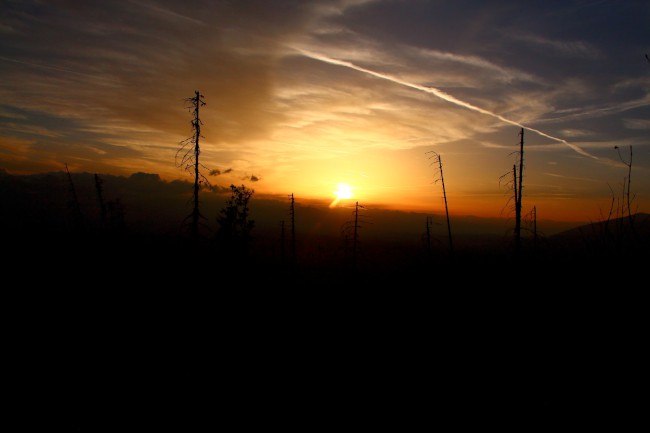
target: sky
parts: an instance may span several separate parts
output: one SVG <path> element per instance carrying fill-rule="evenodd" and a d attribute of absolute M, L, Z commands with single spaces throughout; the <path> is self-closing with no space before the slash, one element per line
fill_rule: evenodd
<path fill-rule="evenodd" d="M 335 206 L 358 202 L 368 207 L 444 213 L 443 182 L 451 215 L 512 216 L 512 178 L 524 130 L 523 214 L 535 208 L 539 218 L 573 221 L 597 220 L 620 206 L 631 152 L 633 211 L 650 212 L 650 60 L 650 1 L 434 1 L 414 0 L 222 1 L 122 0 L 109 2 L 0 0 L 0 168 L 14 175 L 64 170 L 124 175 L 140 172 L 159 174 L 163 180 L 194 179 L 174 161 L 181 142 L 193 134 L 187 100 L 199 90 L 207 104 L 200 109 L 202 170 L 214 187 L 245 184 L 260 195 L 323 201 Z"/>

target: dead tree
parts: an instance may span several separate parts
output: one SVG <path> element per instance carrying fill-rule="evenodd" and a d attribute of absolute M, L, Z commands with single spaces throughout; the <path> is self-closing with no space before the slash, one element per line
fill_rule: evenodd
<path fill-rule="evenodd" d="M 102 188 L 103 180 L 95 173 L 94 175 L 96 192 L 99 205 L 100 209 L 100 216 L 101 228 L 105 230 L 107 227 L 107 215 L 106 206 L 103 195 L 103 186 Z"/>
<path fill-rule="evenodd" d="M 362 225 L 368 223 L 365 216 L 362 212 L 362 210 L 367 209 L 356 201 L 353 213 L 353 220 L 344 223 L 343 228 L 344 242 L 345 240 L 347 251 L 347 242 L 351 239 L 352 244 L 351 261 L 351 267 L 352 271 L 355 271 L 357 266 L 359 246 L 360 245 L 359 232 Z M 350 231 L 352 232 L 350 236 Z"/>
<path fill-rule="evenodd" d="M 513 196 L 509 198 L 506 207 L 507 207 L 514 198 L 515 225 L 514 230 L 514 240 L 515 258 L 519 257 L 521 249 L 522 209 L 523 181 L 524 153 L 524 129 L 522 128 L 520 132 L 519 152 L 512 152 L 517 154 L 517 160 L 519 167 L 517 170 L 517 163 L 513 164 L 513 168 L 512 171 L 500 176 L 499 181 L 500 185 L 503 179 L 508 179 L 512 173 L 512 180 L 506 180 L 506 185 L 512 188 Z"/>
<path fill-rule="evenodd" d="M 521 248 L 521 222 L 522 200 L 523 178 L 524 150 L 524 129 L 521 127 L 520 136 L 520 149 L 518 158 L 519 162 L 518 180 L 515 186 L 515 234 L 514 232 L 515 240 L 515 254 L 518 258 Z M 517 175 L 515 171 L 515 179 Z"/>
<path fill-rule="evenodd" d="M 78 198 L 72 177 L 68 168 L 67 163 L 65 163 L 65 167 L 69 184 L 69 191 L 70 195 L 69 206 L 71 210 L 73 220 L 74 228 L 77 232 L 83 230 L 84 223 L 83 220 L 83 216 Z"/>
<path fill-rule="evenodd" d="M 431 153 L 429 159 L 433 159 L 432 165 L 436 165 L 436 171 L 437 175 L 434 180 L 434 183 L 441 182 L 442 186 L 445 209 L 448 235 L 449 247 L 449 252 L 451 257 L 453 257 L 454 251 L 453 245 L 452 234 L 450 223 L 450 219 L 448 209 L 446 190 L 444 179 L 442 162 L 441 157 L 436 151 L 430 151 L 425 153 Z"/>
<path fill-rule="evenodd" d="M 516 164 L 515 164 L 512 171 L 513 175 L 513 195 L 515 206 L 515 211 L 516 209 L 516 205 L 518 202 L 518 193 L 517 184 L 518 186 L 517 177 L 517 169 Z"/>
<path fill-rule="evenodd" d="M 290 209 L 289 214 L 290 212 L 291 230 L 291 265 L 295 264 L 296 260 L 296 246 L 295 223 L 295 200 L 293 192 L 290 196 Z"/>
<path fill-rule="evenodd" d="M 355 204 L 354 218 L 353 235 L 353 247 L 352 251 L 353 263 L 353 267 L 357 266 L 356 265 L 357 247 L 358 243 L 359 217 L 359 206 L 358 201 Z"/>
<path fill-rule="evenodd" d="M 533 206 L 532 213 L 533 233 L 533 245 L 534 251 L 537 251 L 538 245 L 538 241 L 537 220 L 537 215 L 536 206 Z"/>
<path fill-rule="evenodd" d="M 510 212 L 516 209 L 516 204 L 519 200 L 518 195 L 518 185 L 517 168 L 516 164 L 513 164 L 513 169 L 499 177 L 499 183 L 500 187 L 503 183 L 506 187 L 508 191 L 512 191 L 512 195 L 508 199 L 505 205 L 504 204 L 504 209 L 508 208 Z"/>
<path fill-rule="evenodd" d="M 533 206 L 532 210 L 524 217 L 524 220 L 529 227 L 529 229 L 532 233 L 533 243 L 532 247 L 533 249 L 533 254 L 537 254 L 539 247 L 539 233 L 537 227 L 537 213 L 536 206 Z"/>
<path fill-rule="evenodd" d="M 425 237 L 427 253 L 427 256 L 431 257 L 431 227 L 432 219 L 429 215 L 426 218 L 426 226 Z"/>
<path fill-rule="evenodd" d="M 285 220 L 281 220 L 280 225 L 281 230 L 280 231 L 280 252 L 281 262 L 284 266 L 286 260 L 285 259 L 286 256 L 285 251 Z"/>
<path fill-rule="evenodd" d="M 195 96 L 184 100 L 188 103 L 187 109 L 192 113 L 192 135 L 186 139 L 180 142 L 180 146 L 176 153 L 176 165 L 194 176 L 193 195 L 192 205 L 193 209 L 192 213 L 187 217 L 191 219 L 190 231 L 192 240 L 197 242 L 199 231 L 199 223 L 202 216 L 199 209 L 199 192 L 202 187 L 211 187 L 210 183 L 206 177 L 201 173 L 201 168 L 208 169 L 200 163 L 200 138 L 206 138 L 201 135 L 201 122 L 199 114 L 200 107 L 205 106 L 204 97 L 199 91 L 195 91 Z"/>
<path fill-rule="evenodd" d="M 615 146 L 615 150 L 616 150 L 620 160 L 628 169 L 628 173 L 627 177 L 624 177 L 623 195 L 621 209 L 621 217 L 624 217 L 627 212 L 630 230 L 633 230 L 632 200 L 634 199 L 631 195 L 631 175 L 633 154 L 632 147 L 630 144 L 629 149 L 630 152 L 629 157 L 629 162 L 625 161 L 620 152 L 620 148 L 617 146 Z"/>

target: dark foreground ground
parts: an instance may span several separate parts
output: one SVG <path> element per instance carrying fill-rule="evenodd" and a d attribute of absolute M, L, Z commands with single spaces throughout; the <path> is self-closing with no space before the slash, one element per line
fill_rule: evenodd
<path fill-rule="evenodd" d="M 5 378 L 10 412 L 19 418 L 18 431 L 190 431 L 283 429 L 296 431 L 382 428 L 403 431 L 440 428 L 465 429 L 473 427 L 544 431 L 592 426 L 624 428 L 646 412 L 647 275 L 647 243 L 637 241 L 597 250 L 593 244 L 527 247 L 517 260 L 508 245 L 460 244 L 453 257 L 442 247 L 431 253 L 400 243 L 364 243 L 355 262 L 344 252 L 328 253 L 326 238 L 303 244 L 295 261 L 273 249 L 251 249 L 247 255 L 219 252 L 210 243 L 197 246 L 184 240 L 130 236 L 122 239 L 51 237 L 13 239 L 4 268 Z"/>

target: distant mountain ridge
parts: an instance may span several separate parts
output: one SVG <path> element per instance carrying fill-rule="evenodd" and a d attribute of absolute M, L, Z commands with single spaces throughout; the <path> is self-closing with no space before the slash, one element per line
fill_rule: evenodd
<path fill-rule="evenodd" d="M 636 213 L 631 216 L 632 220 L 632 224 L 630 227 L 630 216 L 624 216 L 608 220 L 604 220 L 578 226 L 558 233 L 549 237 L 553 239 L 573 239 L 597 236 L 606 234 L 613 235 L 629 233 L 632 229 L 636 235 L 644 237 L 650 235 L 650 214 L 646 213 Z"/>
<path fill-rule="evenodd" d="M 168 182 L 161 179 L 159 175 L 140 172 L 127 176 L 99 174 L 103 182 L 104 197 L 107 201 L 119 199 L 124 206 L 127 225 L 135 230 L 165 233 L 179 226 L 190 211 L 191 182 L 178 180 Z M 11 175 L 4 170 L 0 172 L 0 201 L 6 210 L 0 218 L 6 228 L 31 230 L 35 225 L 44 228 L 65 225 L 69 215 L 70 190 L 67 175 L 63 172 L 58 172 L 27 175 Z M 364 237 L 398 240 L 418 240 L 426 231 L 427 216 L 431 218 L 430 231 L 433 237 L 447 239 L 446 221 L 443 214 L 404 211 L 367 207 L 363 210 L 362 231 Z M 351 220 L 353 209 L 349 205 L 331 208 L 325 204 L 296 197 L 296 230 L 305 234 L 340 235 L 342 225 Z M 451 215 L 452 234 L 458 238 L 484 236 L 494 239 L 511 236 L 515 218 L 493 218 Z M 289 222 L 289 201 L 276 197 L 257 194 L 250 200 L 251 217 L 255 222 L 254 233 L 279 233 L 281 221 Z M 83 215 L 92 224 L 98 221 L 99 211 L 93 173 L 71 173 Z M 201 194 L 201 212 L 206 218 L 206 225 L 216 230 L 216 216 L 225 203 L 230 188 L 216 186 L 215 191 L 206 191 Z M 546 236 L 566 230 L 574 226 L 572 222 L 544 220 L 538 222 L 540 234 Z"/>

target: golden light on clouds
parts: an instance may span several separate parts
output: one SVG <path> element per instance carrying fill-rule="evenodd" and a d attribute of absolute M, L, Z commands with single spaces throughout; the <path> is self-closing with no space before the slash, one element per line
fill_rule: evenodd
<path fill-rule="evenodd" d="M 647 10 L 636 1 L 622 8 L 604 1 L 582 8 L 535 5 L 518 8 L 515 21 L 509 8 L 496 9 L 474 1 L 470 9 L 461 2 L 396 2 L 377 0 L 290 2 L 256 2 L 254 9 L 246 2 L 95 2 L 83 9 L 28 0 L 8 3 L 0 20 L 0 168 L 14 174 L 61 170 L 64 161 L 77 171 L 127 175 L 134 172 L 157 173 L 166 181 L 190 179 L 174 166 L 173 156 L 178 143 L 191 132 L 184 99 L 199 89 L 208 102 L 202 113 L 202 160 L 217 186 L 254 182 L 257 193 L 282 196 L 289 194 L 336 204 L 355 198 L 368 205 L 411 211 L 445 212 L 425 152 L 433 149 L 444 157 L 450 212 L 500 217 L 508 195 L 499 186 L 499 177 L 512 168 L 520 127 L 527 128 L 523 206 L 536 206 L 542 214 L 563 219 L 594 219 L 611 200 L 609 184 L 615 188 L 626 173 L 613 148 L 634 146 L 634 186 L 640 212 L 650 207 L 649 145 L 650 73 L 638 29 L 647 29 Z M 606 19 L 615 12 L 625 28 Z M 473 30 L 458 37 L 458 28 Z"/>

